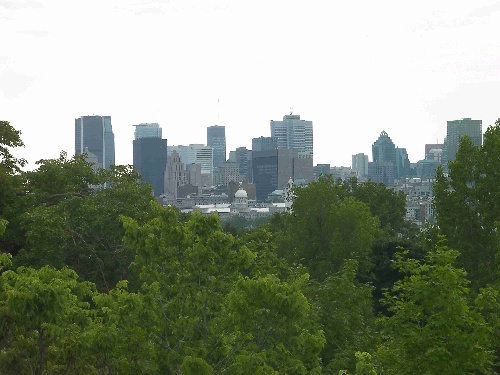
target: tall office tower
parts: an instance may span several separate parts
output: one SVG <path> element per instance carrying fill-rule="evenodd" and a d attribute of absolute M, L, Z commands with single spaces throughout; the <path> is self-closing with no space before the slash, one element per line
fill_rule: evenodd
<path fill-rule="evenodd" d="M 309 181 L 313 181 L 313 171 L 312 158 L 308 157 L 299 157 L 297 150 L 291 149 L 273 149 L 275 150 L 257 151 L 252 153 L 253 180 L 256 188 L 256 199 L 260 201 L 265 201 L 270 193 L 279 189 L 284 189 L 287 185 L 290 178 L 293 180 L 302 179 Z"/>
<path fill-rule="evenodd" d="M 115 164 L 115 156 L 114 135 L 112 129 L 111 120 L 111 116 L 93 116 L 84 116 L 75 119 L 75 154 L 80 154 L 84 153 L 86 149 L 91 153 L 97 157 L 99 169 L 100 168 L 110 169 L 110 166 Z"/>
<path fill-rule="evenodd" d="M 213 148 L 213 166 L 217 167 L 226 161 L 226 147 L 225 126 L 214 125 L 207 127 L 207 146 Z"/>
<path fill-rule="evenodd" d="M 142 180 L 152 185 L 154 196 L 158 198 L 164 191 L 164 174 L 167 162 L 167 140 L 161 138 L 162 131 L 158 124 L 140 124 L 135 126 L 135 138 L 133 141 L 133 162 L 134 170 L 142 176 Z M 146 125 L 155 125 L 150 127 Z"/>
<path fill-rule="evenodd" d="M 446 135 L 447 150 L 446 161 L 449 162 L 455 160 L 456 151 L 458 151 L 460 139 L 465 135 L 469 136 L 472 144 L 479 147 L 482 146 L 482 120 L 473 120 L 470 118 L 464 118 L 461 120 L 447 121 L 447 137 Z"/>
<path fill-rule="evenodd" d="M 312 121 L 301 120 L 299 115 L 290 114 L 283 116 L 283 121 L 276 121 L 272 120 L 270 121 L 271 131 L 271 136 L 277 138 L 277 149 L 293 149 L 297 150 L 300 156 L 313 158 L 313 126 Z"/>
<path fill-rule="evenodd" d="M 378 139 L 373 143 L 372 148 L 372 156 L 373 162 L 383 161 L 387 162 L 391 162 L 396 166 L 396 149 L 395 145 L 391 139 L 385 131 L 382 131 Z"/>
<path fill-rule="evenodd" d="M 159 125 L 158 123 L 140 123 L 142 124 L 134 125 L 135 127 L 134 137 L 135 139 L 148 138 L 162 138 L 162 129 Z"/>
<path fill-rule="evenodd" d="M 266 137 L 260 136 L 262 137 L 254 138 L 252 140 L 252 151 L 263 151 L 277 149 L 278 147 L 278 139 L 275 137 Z"/>
<path fill-rule="evenodd" d="M 368 155 L 367 155 L 363 153 L 359 153 L 355 155 L 352 155 L 352 170 L 358 178 L 359 177 L 366 177 L 368 174 Z"/>

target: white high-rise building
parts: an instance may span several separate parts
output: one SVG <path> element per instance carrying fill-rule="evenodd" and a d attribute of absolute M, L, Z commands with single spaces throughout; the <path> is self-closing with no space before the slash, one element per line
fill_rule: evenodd
<path fill-rule="evenodd" d="M 213 185 L 213 148 L 202 144 L 190 144 L 188 152 L 188 164 L 201 164 L 202 186 L 209 187 Z"/>
<path fill-rule="evenodd" d="M 292 114 L 283 116 L 283 121 L 276 121 L 272 120 L 270 121 L 271 131 L 271 137 L 275 137 L 277 140 L 277 149 L 294 149 L 298 151 L 300 157 L 308 157 L 313 158 L 313 126 L 312 121 L 301 120 L 299 115 L 294 115 Z"/>

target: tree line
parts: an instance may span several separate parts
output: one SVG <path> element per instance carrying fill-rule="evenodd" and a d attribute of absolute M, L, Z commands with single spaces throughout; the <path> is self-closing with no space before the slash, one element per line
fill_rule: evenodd
<path fill-rule="evenodd" d="M 237 230 L 213 215 L 182 214 L 172 207 L 161 207 L 132 166 L 118 166 L 95 172 L 82 155 L 40 160 L 33 171 L 24 171 L 26 161 L 15 157 L 15 148 L 24 146 L 19 132 L 6 121 L 0 121 L 0 374 L 429 374 L 492 374 L 500 372 L 499 240 L 500 208 L 500 119 L 486 130 L 482 147 L 475 147 L 465 136 L 446 176 L 439 168 L 434 186 L 436 223 L 420 229 L 405 221 L 405 196 L 380 184 L 336 181 L 329 175 L 296 189 L 292 212 L 276 214 L 256 227 Z"/>

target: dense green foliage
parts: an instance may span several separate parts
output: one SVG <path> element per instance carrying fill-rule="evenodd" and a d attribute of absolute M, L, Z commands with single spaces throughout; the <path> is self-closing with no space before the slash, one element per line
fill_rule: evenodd
<path fill-rule="evenodd" d="M 441 170 L 438 171 L 435 187 L 435 203 L 440 231 L 446 236 L 449 246 L 461 252 L 458 258 L 460 266 L 468 272 L 475 287 L 482 287 L 489 283 L 497 283 L 500 263 L 498 242 L 500 219 L 500 118 L 494 126 L 490 126 L 484 134 L 484 141 L 482 147 L 475 147 L 468 137 L 462 137 L 455 161 L 449 163 L 449 175 L 445 176 Z"/>
<path fill-rule="evenodd" d="M 435 185 L 437 225 L 417 230 L 405 222 L 405 196 L 379 184 L 335 181 L 329 176 L 294 190 L 293 213 L 277 214 L 260 222 L 237 221 L 221 223 L 217 216 L 184 215 L 171 208 L 160 207 L 152 195 L 150 186 L 142 182 L 131 166 L 117 166 L 96 172 L 80 155 L 69 158 L 63 152 L 58 159 L 38 161 L 36 170 L 23 172 L 24 161 L 14 157 L 16 147 L 23 146 L 20 135 L 8 122 L 0 122 L 0 373 L 7 374 L 492 374 L 500 371 L 499 226 L 500 121 L 486 131 L 483 147 L 473 147 L 465 137 L 447 176 L 440 171 Z"/>

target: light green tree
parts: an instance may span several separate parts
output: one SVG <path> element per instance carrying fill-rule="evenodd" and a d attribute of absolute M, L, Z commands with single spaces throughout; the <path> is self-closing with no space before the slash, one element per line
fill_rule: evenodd
<path fill-rule="evenodd" d="M 213 320 L 220 312 L 224 299 L 240 275 L 239 271 L 250 266 L 255 256 L 246 247 L 238 248 L 233 247 L 234 239 L 231 235 L 224 233 L 216 216 L 205 217 L 200 214 L 195 214 L 185 223 L 179 222 L 175 208 L 166 209 L 156 206 L 156 217 L 143 225 L 130 218 L 122 217 L 126 231 L 124 237 L 126 248 L 136 253 L 133 268 L 138 272 L 140 281 L 146 285 L 158 284 L 159 288 L 151 307 L 157 310 L 161 317 L 155 339 L 156 344 L 162 349 L 157 358 L 160 371 L 170 373 L 177 372 L 182 365 L 187 366 L 186 357 L 198 358 L 210 364 L 220 347 L 221 337 L 215 335 L 213 329 Z"/>
<path fill-rule="evenodd" d="M 4 271 L 0 277 L 0 374 L 36 374 L 75 373 L 84 372 L 88 368 L 85 358 L 81 356 L 81 349 L 83 344 L 82 333 L 90 318 L 88 313 L 90 305 L 85 299 L 90 299 L 96 289 L 90 284 L 78 282 L 76 273 L 70 269 L 56 270 L 48 266 L 37 269 L 22 267 L 14 271 Z M 8 254 L 3 254 L 2 266 L 9 266 Z"/>
<path fill-rule="evenodd" d="M 274 274 L 257 278 L 240 278 L 235 287 L 228 295 L 224 310 L 217 322 L 219 327 L 233 327 L 222 335 L 223 353 L 221 361 L 214 366 L 215 370 L 223 373 L 234 374 L 321 374 L 320 352 L 325 343 L 324 335 L 310 315 L 310 305 L 302 290 L 307 279 L 307 275 L 291 281 L 280 281 Z"/>

